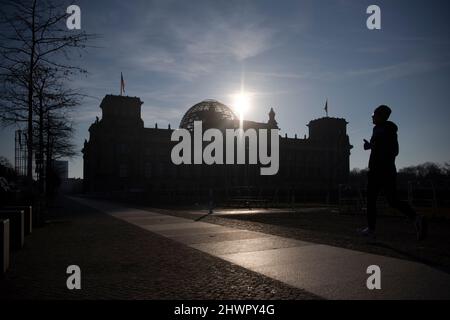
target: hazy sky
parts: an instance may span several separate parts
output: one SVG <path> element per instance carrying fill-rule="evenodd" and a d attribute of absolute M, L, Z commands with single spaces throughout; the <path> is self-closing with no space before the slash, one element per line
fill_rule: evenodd
<path fill-rule="evenodd" d="M 75 1 L 82 9 L 82 29 L 102 36 L 79 62 L 89 71 L 89 76 L 75 80 L 71 85 L 83 88 L 92 98 L 86 98 L 75 114 L 77 126 L 76 142 L 80 150 L 84 139 L 88 137 L 88 127 L 100 114 L 99 103 L 106 93 L 119 94 L 120 72 L 124 74 L 127 95 L 140 97 L 144 102 L 142 110 L 145 126 L 168 126 L 177 127 L 185 111 L 199 101 L 212 97 L 226 104 L 232 104 L 232 94 L 240 90 L 242 78 L 246 90 L 252 93 L 252 108 L 245 117 L 250 120 L 267 121 L 270 107 L 274 108 L 283 135 L 307 134 L 306 124 L 313 119 L 324 116 L 324 104 L 328 97 L 330 116 L 347 118 L 350 141 L 354 146 L 351 155 L 351 168 L 367 167 L 368 153 L 362 149 L 362 138 L 370 138 L 372 127 L 370 115 L 378 104 L 388 104 L 394 110 L 391 119 L 399 125 L 400 154 L 396 161 L 399 168 L 428 161 L 441 162 L 450 161 L 449 91 L 450 69 L 450 23 L 448 17 L 450 6 L 449 0 L 419 1 L 404 0 L 386 1 L 345 0 L 277 1 L 212 1 L 112 1 Z M 366 9 L 371 3 L 381 6 L 382 30 L 369 31 L 366 26 Z M 0 152 L 13 160 L 13 134 L 11 129 L 1 129 Z M 82 153 L 70 162 L 69 176 L 82 177 Z"/>

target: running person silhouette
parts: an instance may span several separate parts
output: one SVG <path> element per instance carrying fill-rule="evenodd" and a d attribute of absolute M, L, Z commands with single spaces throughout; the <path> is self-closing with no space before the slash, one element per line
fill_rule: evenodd
<path fill-rule="evenodd" d="M 388 106 L 382 105 L 376 108 L 372 116 L 372 120 L 374 125 L 373 132 L 370 142 L 364 139 L 364 150 L 371 150 L 369 161 L 368 181 L 367 190 L 367 214 L 368 226 L 359 230 L 360 235 L 375 239 L 376 218 L 377 218 L 376 205 L 377 197 L 382 189 L 390 206 L 400 211 L 412 220 L 415 226 L 418 240 L 425 239 L 427 232 L 427 224 L 423 216 L 417 215 L 411 206 L 406 202 L 399 200 L 397 195 L 396 182 L 397 173 L 395 163 L 395 159 L 399 152 L 399 148 L 397 136 L 398 128 L 396 124 L 388 120 L 392 110 Z"/>

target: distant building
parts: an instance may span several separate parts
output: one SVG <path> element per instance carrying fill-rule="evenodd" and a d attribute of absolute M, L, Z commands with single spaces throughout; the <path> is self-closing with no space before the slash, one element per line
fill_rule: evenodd
<path fill-rule="evenodd" d="M 15 171 L 19 177 L 25 177 L 27 174 L 27 134 L 22 130 L 16 130 L 15 133 Z M 33 163 L 33 172 L 35 172 L 35 163 Z"/>
<path fill-rule="evenodd" d="M 66 160 L 54 160 L 53 159 L 52 166 L 54 170 L 57 174 L 60 180 L 67 180 L 68 178 L 69 162 Z"/>
<path fill-rule="evenodd" d="M 83 179 L 77 178 L 68 178 L 70 179 L 62 180 L 62 182 L 59 191 L 64 194 L 77 194 L 82 193 L 83 189 Z"/>
<path fill-rule="evenodd" d="M 239 188 L 251 189 L 261 197 L 295 197 L 300 200 L 318 196 L 322 198 L 337 191 L 339 183 L 346 183 L 349 175 L 349 159 L 351 146 L 346 131 L 347 122 L 343 119 L 326 117 L 314 120 L 309 122 L 309 137 L 303 138 L 280 136 L 280 166 L 277 176 L 260 176 L 260 165 L 174 165 L 171 160 L 171 149 L 176 143 L 171 141 L 172 128 L 157 128 L 145 128 L 141 115 L 141 106 L 143 102 L 137 97 L 106 95 L 100 105 L 102 112 L 102 118 L 95 121 L 89 128 L 89 141 L 85 141 L 83 150 L 84 168 L 84 187 L 86 192 L 99 193 L 136 193 L 153 200 L 189 201 L 206 196 L 211 188 L 216 198 L 225 199 Z M 214 100 L 205 100 L 191 107 L 185 114 L 180 123 L 180 128 L 191 129 L 195 120 L 203 120 L 203 129 L 216 128 L 223 130 L 227 128 L 239 128 L 239 120 L 228 106 Z M 270 109 L 268 122 L 243 121 L 243 128 L 267 129 L 278 128 L 274 110 Z"/>

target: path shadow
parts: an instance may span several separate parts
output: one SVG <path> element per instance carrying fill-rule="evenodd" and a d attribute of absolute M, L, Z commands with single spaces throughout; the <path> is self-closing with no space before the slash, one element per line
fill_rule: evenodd
<path fill-rule="evenodd" d="M 201 220 L 208 216 L 209 216 L 213 213 L 206 213 L 205 215 L 201 216 L 193 221 L 197 221 L 196 222 Z"/>

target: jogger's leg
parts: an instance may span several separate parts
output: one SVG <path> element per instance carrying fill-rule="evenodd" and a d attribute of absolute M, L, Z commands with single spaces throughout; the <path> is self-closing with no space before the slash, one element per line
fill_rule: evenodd
<path fill-rule="evenodd" d="M 380 190 L 380 184 L 377 178 L 374 174 L 369 172 L 368 176 L 367 195 L 367 214 L 368 226 L 370 231 L 375 231 L 376 225 L 377 212 L 376 205 L 377 198 Z"/>
<path fill-rule="evenodd" d="M 405 201 L 400 201 L 397 194 L 396 183 L 396 177 L 395 175 L 387 179 L 384 189 L 386 194 L 387 200 L 390 206 L 398 210 L 409 218 L 414 221 L 417 215 L 414 209 Z"/>
<path fill-rule="evenodd" d="M 422 216 L 418 215 L 415 211 L 407 202 L 399 200 L 397 194 L 396 189 L 396 185 L 395 180 L 388 185 L 387 184 L 386 192 L 388 201 L 390 206 L 398 210 L 408 217 L 413 222 L 415 227 L 418 241 L 427 238 L 428 228 L 427 220 Z"/>

